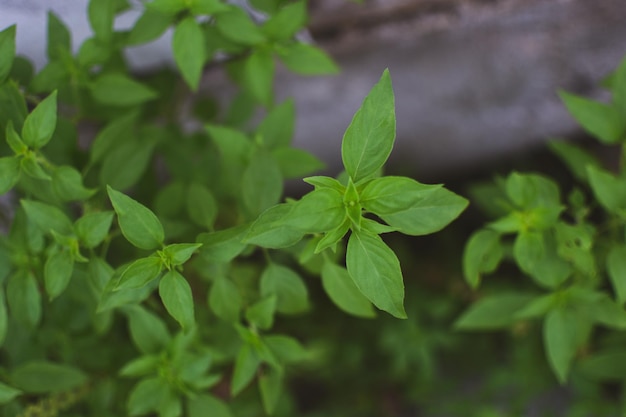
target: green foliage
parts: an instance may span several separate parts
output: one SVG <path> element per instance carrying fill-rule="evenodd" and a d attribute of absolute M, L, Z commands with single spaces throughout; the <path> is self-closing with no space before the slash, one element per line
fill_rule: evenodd
<path fill-rule="evenodd" d="M 308 176 L 325 166 L 313 154 L 291 147 L 296 111 L 293 100 L 275 103 L 273 87 L 276 59 L 289 70 L 305 75 L 335 74 L 340 68 L 318 47 L 300 42 L 298 35 L 308 21 L 306 1 L 260 0 L 252 2 L 267 18 L 259 23 L 254 12 L 216 0 L 155 0 L 143 2 L 140 18 L 127 32 L 115 29 L 117 16 L 131 7 L 127 0 L 90 0 L 86 12 L 94 36 L 75 46 L 62 16 L 48 13 L 46 52 L 49 62 L 35 74 L 26 59 L 15 57 L 15 25 L 0 31 L 0 183 L 0 193 L 15 201 L 0 243 L 0 415 L 34 415 L 44 408 L 46 415 L 154 415 L 165 416 L 297 415 L 292 382 L 299 369 L 318 367 L 329 360 L 315 334 L 289 328 L 292 321 L 343 314 L 369 319 L 376 317 L 375 307 L 405 319 L 404 282 L 398 257 L 379 235 L 395 231 L 414 236 L 437 232 L 461 214 L 468 202 L 440 185 L 425 185 L 407 177 L 381 176 L 395 140 L 394 96 L 389 71 L 385 72 L 356 112 L 341 145 L 346 177 L 306 177 L 312 189 L 299 199 L 284 198 L 284 180 Z M 137 76 L 127 68 L 124 49 L 151 42 L 170 29 L 173 34 L 171 48 L 175 69 Z M 239 90 L 229 110 L 207 112 L 201 80 L 206 65 L 223 65 Z M 192 117 L 206 129 L 192 132 L 177 123 L 184 118 L 181 93 L 196 104 Z"/>
<path fill-rule="evenodd" d="M 575 390 L 603 392 L 600 385 L 618 381 L 621 387 L 625 379 L 618 366 L 619 356 L 615 353 L 622 349 L 624 340 L 620 335 L 626 313 L 624 309 L 626 268 L 624 245 L 624 211 L 626 203 L 623 162 L 617 171 L 604 167 L 598 158 L 576 145 L 556 140 L 549 145 L 580 183 L 563 203 L 558 185 L 545 175 L 514 173 L 496 182 L 488 199 L 482 202 L 498 217 L 471 235 L 465 247 L 463 266 L 466 283 L 477 289 L 486 274 L 500 275 L 499 266 L 507 261 L 512 261 L 522 274 L 531 279 L 532 294 L 506 294 L 500 289 L 489 295 L 480 298 L 456 321 L 456 327 L 464 330 L 509 329 L 540 324 L 545 361 L 560 384 L 567 384 Z M 559 95 L 568 110 L 584 129 L 603 143 L 624 147 L 625 131 L 626 64 L 622 63 L 606 82 L 613 97 L 607 104 L 563 92 Z M 576 406 L 583 413 L 602 414 L 592 394 L 585 400 L 576 401 L 571 415 L 578 415 Z"/>

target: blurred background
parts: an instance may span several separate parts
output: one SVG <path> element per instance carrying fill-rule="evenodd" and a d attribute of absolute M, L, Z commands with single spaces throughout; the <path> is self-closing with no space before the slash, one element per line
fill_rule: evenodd
<path fill-rule="evenodd" d="M 310 0 L 310 31 L 301 35 L 329 52 L 341 66 L 341 72 L 338 76 L 303 78 L 279 68 L 275 84 L 278 100 L 294 96 L 298 113 L 296 145 L 312 151 L 328 163 L 331 171 L 339 170 L 341 136 L 362 99 L 387 66 L 391 72 L 396 96 L 398 139 L 392 158 L 395 169 L 433 181 L 472 170 L 541 146 L 548 138 L 575 135 L 577 128 L 560 103 L 556 93 L 559 88 L 587 95 L 600 95 L 595 86 L 626 54 L 626 0 L 366 0 L 361 4 L 343 0 Z M 18 22 L 17 51 L 31 58 L 39 69 L 45 64 L 46 10 L 52 9 L 72 29 L 74 49 L 91 33 L 84 11 L 88 0 L 0 0 L 0 28 Z M 171 64 L 169 33 L 156 42 L 127 51 L 129 63 L 138 71 L 147 71 Z M 222 101 L 231 99 L 233 90 L 220 68 L 208 68 L 201 92 Z M 140 0 L 130 0 L 136 9 L 119 17 L 116 24 L 119 28 L 129 27 L 139 16 Z"/>

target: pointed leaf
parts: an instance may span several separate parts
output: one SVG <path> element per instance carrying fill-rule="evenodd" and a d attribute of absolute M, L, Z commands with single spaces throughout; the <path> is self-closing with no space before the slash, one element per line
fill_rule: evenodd
<path fill-rule="evenodd" d="M 22 391 L 0 382 L 0 404 L 5 404 L 11 401 L 16 397 L 23 393 L 22 392 Z"/>
<path fill-rule="evenodd" d="M 27 116 L 22 129 L 22 140 L 30 147 L 37 150 L 47 144 L 52 137 L 56 128 L 57 118 L 57 92 L 55 91 L 40 102 L 34 110 Z"/>
<path fill-rule="evenodd" d="M 442 229 L 459 216 L 468 205 L 468 201 L 454 193 L 444 188 L 436 188 L 425 194 L 423 198 L 418 201 L 408 208 L 403 210 L 379 215 L 386 223 L 395 228 L 402 233 L 415 236 L 425 235 L 433 233 Z"/>
<path fill-rule="evenodd" d="M 33 361 L 22 365 L 13 371 L 11 375 L 12 382 L 15 386 L 28 393 L 33 393 L 37 394 L 46 393 L 54 393 L 68 391 L 81 385 L 87 382 L 87 375 L 78 369 L 67 365 L 63 365 L 55 363 L 42 361 Z"/>
<path fill-rule="evenodd" d="M 20 159 L 16 156 L 11 157 L 4 157 L 0 158 L 0 196 L 6 193 L 13 188 L 19 179 L 20 173 Z"/>
<path fill-rule="evenodd" d="M 162 246 L 164 239 L 164 230 L 159 220 L 153 212 L 141 204 L 129 197 L 107 186 L 107 192 L 118 217 L 118 222 L 121 229 L 122 233 L 128 241 L 138 248 L 150 250 Z"/>
<path fill-rule="evenodd" d="M 72 225 L 68 217 L 58 208 L 41 202 L 29 200 L 21 200 L 21 204 L 30 220 L 41 230 L 46 233 L 53 231 L 63 235 L 68 235 L 72 233 Z"/>
<path fill-rule="evenodd" d="M 286 267 L 276 264 L 270 264 L 262 274 L 260 282 L 260 290 L 263 297 L 273 295 L 277 295 L 277 311 L 284 314 L 297 314 L 308 310 L 308 291 L 302 279 L 296 272 Z"/>
<path fill-rule="evenodd" d="M 343 137 L 342 148 L 342 158 L 345 169 L 355 183 L 364 178 L 374 173 L 383 166 L 391 152 L 395 138 L 395 129 L 396 121 L 395 117 L 394 96 L 389 73 L 386 69 L 380 80 L 372 89 L 353 118 Z"/>
<path fill-rule="evenodd" d="M 39 322 L 41 318 L 41 297 L 35 276 L 28 272 L 22 271 L 17 271 L 11 275 L 8 279 L 6 291 L 8 306 L 12 317 L 22 324 L 30 328 L 35 327 Z"/>
<path fill-rule="evenodd" d="M 209 295 L 209 305 L 212 311 L 220 318 L 228 322 L 237 322 L 239 319 L 239 314 L 243 303 L 242 298 L 237 287 L 230 279 L 224 278 L 217 278 L 211 288 Z"/>
<path fill-rule="evenodd" d="M 522 294 L 499 294 L 485 297 L 472 304 L 468 310 L 464 312 L 454 325 L 456 329 L 465 330 L 490 330 L 510 327 L 517 319 L 516 313 L 530 302 L 534 300 L 535 296 Z"/>
<path fill-rule="evenodd" d="M 543 335 L 547 358 L 549 363 L 559 382 L 563 384 L 566 382 L 570 367 L 578 348 L 578 332 L 576 318 L 569 310 L 563 309 L 553 309 L 545 318 L 543 329 Z"/>
<path fill-rule="evenodd" d="M 399 318 L 407 318 L 403 305 L 404 295 L 404 285 L 399 262 L 395 254 L 382 240 L 379 236 L 363 231 L 357 233 L 353 232 L 348 242 L 346 258 L 347 269 L 354 282 L 361 292 L 377 307 Z"/>
<path fill-rule="evenodd" d="M 197 91 L 200 80 L 205 59 L 205 52 L 204 37 L 201 29 L 195 18 L 188 17 L 177 24 L 172 40 L 172 48 L 175 61 L 182 74 L 185 81 L 193 91 Z"/>
<path fill-rule="evenodd" d="M 171 270 L 162 277 L 159 286 L 159 294 L 162 301 L 169 314 L 180 324 L 182 328 L 188 330 L 194 325 L 194 303 L 191 288 L 186 280 L 180 273 L 175 270 Z"/>
<path fill-rule="evenodd" d="M 360 317 L 369 318 L 375 317 L 376 315 L 371 303 L 359 290 L 346 269 L 331 262 L 325 262 L 321 274 L 323 288 L 334 304 L 347 313 Z"/>
<path fill-rule="evenodd" d="M 105 211 L 103 212 L 96 212 L 86 214 L 75 222 L 74 229 L 83 246 L 87 248 L 94 248 L 100 244 L 105 239 L 109 232 L 115 212 L 110 211 Z"/>
<path fill-rule="evenodd" d="M 140 288 L 145 286 L 160 275 L 163 267 L 160 259 L 155 256 L 149 256 L 151 257 L 137 259 L 133 262 L 125 269 L 120 278 L 118 283 L 115 288 L 116 290 Z"/>
<path fill-rule="evenodd" d="M 47 293 L 51 301 L 52 300 L 61 294 L 68 285 L 71 278 L 74 266 L 74 259 L 71 253 L 67 250 L 61 250 L 49 256 L 44 267 L 44 280 Z"/>
<path fill-rule="evenodd" d="M 13 25 L 0 32 L 0 85 L 3 84 L 10 73 L 15 56 L 15 46 L 16 26 Z"/>
<path fill-rule="evenodd" d="M 158 96 L 157 92 L 143 84 L 130 78 L 125 75 L 116 73 L 111 73 L 100 76 L 91 87 L 91 91 L 94 99 L 100 103 L 105 105 L 125 107 L 138 105 L 156 98 Z"/>
<path fill-rule="evenodd" d="M 568 93 L 561 91 L 559 95 L 570 113 L 583 128 L 589 133 L 603 142 L 608 144 L 615 143 L 622 139 L 626 131 L 626 124 L 623 117 L 615 107 Z"/>

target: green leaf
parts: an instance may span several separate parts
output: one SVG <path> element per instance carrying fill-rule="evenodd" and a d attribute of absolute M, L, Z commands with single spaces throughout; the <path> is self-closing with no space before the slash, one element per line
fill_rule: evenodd
<path fill-rule="evenodd" d="M 30 147 L 37 150 L 47 144 L 52 137 L 56 128 L 57 118 L 57 92 L 55 91 L 40 102 L 32 112 L 27 116 L 22 129 L 22 140 Z"/>
<path fill-rule="evenodd" d="M 48 11 L 47 28 L 47 55 L 49 60 L 54 60 L 61 59 L 67 51 L 67 53 L 72 52 L 71 43 L 71 35 L 66 25 L 52 11 Z"/>
<path fill-rule="evenodd" d="M 193 91 L 197 91 L 202 73 L 205 60 L 205 52 L 204 37 L 201 29 L 197 21 L 192 17 L 188 17 L 177 24 L 172 40 L 172 48 L 175 61 L 182 74 L 184 80 Z"/>
<path fill-rule="evenodd" d="M 241 346 L 235 362 L 233 376 L 231 382 L 231 395 L 234 396 L 238 395 L 251 381 L 254 377 L 257 370 L 261 362 L 258 355 L 247 343 Z"/>
<path fill-rule="evenodd" d="M 191 288 L 186 280 L 180 273 L 175 270 L 171 270 L 162 277 L 159 286 L 159 295 L 168 313 L 180 324 L 182 328 L 188 330 L 193 326 L 195 321 L 194 316 L 194 303 Z"/>
<path fill-rule="evenodd" d="M 429 195 L 429 192 L 442 188 L 442 185 L 430 185 L 422 184 L 410 178 L 394 176 L 387 176 L 385 177 L 377 178 L 369 182 L 362 191 L 360 195 L 360 201 L 364 208 L 369 211 L 378 215 L 391 214 L 410 209 L 418 204 L 422 200 Z"/>
<path fill-rule="evenodd" d="M 0 32 L 0 85 L 4 83 L 10 72 L 12 67 L 15 56 L 15 44 L 16 26 L 14 24 Z"/>
<path fill-rule="evenodd" d="M 626 300 L 626 246 L 613 246 L 606 258 L 606 264 L 608 275 L 616 295 L 616 298 L 619 303 L 623 305 Z"/>
<path fill-rule="evenodd" d="M 463 255 L 463 270 L 466 282 L 473 288 L 477 288 L 480 283 L 481 275 L 490 273 L 495 271 L 503 257 L 503 252 L 500 240 L 500 234 L 496 232 L 486 229 L 482 229 L 472 234 L 466 244 Z"/>
<path fill-rule="evenodd" d="M 321 274 L 323 288 L 334 304 L 347 313 L 358 317 L 371 318 L 376 316 L 375 312 L 367 298 L 360 292 L 346 269 L 328 261 L 324 263 Z"/>
<path fill-rule="evenodd" d="M 261 28 L 262 32 L 270 39 L 275 40 L 287 40 L 291 38 L 306 25 L 307 21 L 306 1 L 299 1 L 297 2 L 288 4 L 281 8 L 266 21 Z"/>
<path fill-rule="evenodd" d="M 535 297 L 531 295 L 517 294 L 499 294 L 485 297 L 472 304 L 469 309 L 462 314 L 457 320 L 454 325 L 456 329 L 463 330 L 490 330 L 510 327 L 517 319 L 516 313 L 534 299 Z"/>
<path fill-rule="evenodd" d="M 122 117 L 116 118 L 99 131 L 91 145 L 89 156 L 91 163 L 96 163 L 100 161 L 113 150 L 125 143 L 133 141 L 134 127 L 137 116 L 137 112 L 132 112 Z"/>
<path fill-rule="evenodd" d="M 211 309 L 219 318 L 225 321 L 234 323 L 239 321 L 239 315 L 243 302 L 242 298 L 236 285 L 229 278 L 216 278 L 216 279 L 211 288 L 208 301 Z"/>
<path fill-rule="evenodd" d="M 72 225 L 68 217 L 58 208 L 41 202 L 23 199 L 20 202 L 30 220 L 42 231 L 46 233 L 53 231 L 63 235 L 68 235 L 72 233 Z"/>
<path fill-rule="evenodd" d="M 31 328 L 35 327 L 40 321 L 42 313 L 41 306 L 41 297 L 35 276 L 30 272 L 20 270 L 9 276 L 6 291 L 8 305 L 11 316 L 17 320 L 21 324 Z"/>
<path fill-rule="evenodd" d="M 192 14 L 197 15 L 212 15 L 223 11 L 228 10 L 228 7 L 219 0 L 191 0 L 190 10 Z"/>
<path fill-rule="evenodd" d="M 177 266 L 182 265 L 188 261 L 191 257 L 202 245 L 202 243 L 183 243 L 181 244 L 171 244 L 165 247 L 162 251 L 166 257 L 170 261 L 172 266 Z"/>
<path fill-rule="evenodd" d="M 174 15 L 178 13 L 187 8 L 189 2 L 185 0 L 153 0 L 146 4 L 147 10 L 156 11 L 167 14 Z"/>
<path fill-rule="evenodd" d="M 545 244 L 542 232 L 534 231 L 522 231 L 516 238 L 514 243 L 513 252 L 516 262 L 520 267 L 521 270 L 533 276 L 537 264 L 539 264 L 544 256 L 545 250 Z"/>
<path fill-rule="evenodd" d="M 578 348 L 579 329 L 577 329 L 576 316 L 569 310 L 560 308 L 550 311 L 546 317 L 543 328 L 543 336 L 546 353 L 548 361 L 559 382 L 563 384 L 566 382 L 570 367 Z"/>
<path fill-rule="evenodd" d="M 128 315 L 131 337 L 134 343 L 141 352 L 145 354 L 153 354 L 160 353 L 166 348 L 170 341 L 170 337 L 165 324 L 159 317 L 138 305 L 125 307 L 124 312 Z"/>
<path fill-rule="evenodd" d="M 615 329 L 622 330 L 626 328 L 626 312 L 622 306 L 614 301 L 604 293 L 596 292 L 592 292 L 588 290 L 582 290 L 586 292 L 577 294 L 578 297 L 574 296 L 576 304 L 582 306 L 587 317 L 596 323 Z"/>
<path fill-rule="evenodd" d="M 305 233 L 288 225 L 285 224 L 285 218 L 293 208 L 291 204 L 279 204 L 263 212 L 250 227 L 242 242 L 273 249 L 289 247 L 301 240 Z"/>
<path fill-rule="evenodd" d="M 619 142 L 623 137 L 626 130 L 626 124 L 623 117 L 615 107 L 602 103 L 594 101 L 568 93 L 561 91 L 559 95 L 569 112 L 586 131 L 604 143 L 610 144 Z"/>
<path fill-rule="evenodd" d="M 271 106 L 273 102 L 273 88 L 274 70 L 275 66 L 273 57 L 270 51 L 265 49 L 257 49 L 254 53 L 247 58 L 244 64 L 243 75 L 244 84 L 256 100 L 261 104 L 267 107 Z"/>
<path fill-rule="evenodd" d="M 595 256 L 592 251 L 595 230 L 592 226 L 582 223 L 571 225 L 564 223 L 557 223 L 556 228 L 557 252 L 562 259 L 570 262 L 577 270 L 589 277 L 595 277 L 596 273 L 596 267 Z"/>
<path fill-rule="evenodd" d="M 545 316 L 550 311 L 557 305 L 559 301 L 558 299 L 560 294 L 557 292 L 556 292 L 536 297 L 521 308 L 513 315 L 519 320 L 528 319 L 532 319 Z"/>
<path fill-rule="evenodd" d="M 314 186 L 316 189 L 327 188 L 333 189 L 339 192 L 343 195 L 345 193 L 346 187 L 337 180 L 333 178 L 324 176 L 314 176 L 308 177 L 303 179 L 303 181 Z"/>
<path fill-rule="evenodd" d="M 0 404 L 4 404 L 8 403 L 21 394 L 22 394 L 22 391 L 0 382 Z"/>
<path fill-rule="evenodd" d="M 229 11 L 223 12 L 216 16 L 216 26 L 221 33 L 227 38 L 238 43 L 245 45 L 255 45 L 264 42 L 265 38 L 260 30 L 252 21 L 245 11 L 238 7 L 231 7 Z"/>
<path fill-rule="evenodd" d="M 263 341 L 269 349 L 278 359 L 282 363 L 288 364 L 300 362 L 306 359 L 309 355 L 307 351 L 300 343 L 300 342 L 292 337 L 280 335 L 271 335 L 264 337 Z"/>
<path fill-rule="evenodd" d="M 71 366 L 43 361 L 32 361 L 24 364 L 15 369 L 11 374 L 11 380 L 13 385 L 27 393 L 41 394 L 46 393 L 56 393 L 70 390 L 87 383 L 87 375 L 80 370 Z"/>
<path fill-rule="evenodd" d="M 280 200 L 283 192 L 283 179 L 278 165 L 274 158 L 267 152 L 259 150 L 253 156 L 248 166 L 243 173 L 241 189 L 243 202 L 245 206 L 253 216 L 256 216 L 265 210 L 274 205 Z"/>
<path fill-rule="evenodd" d="M 612 213 L 617 213 L 626 208 L 626 179 L 616 177 L 610 173 L 599 168 L 588 166 L 587 171 L 590 184 L 595 196 L 602 206 Z"/>
<path fill-rule="evenodd" d="M 55 169 L 52 173 L 52 187 L 57 197 L 62 201 L 72 201 L 85 200 L 92 196 L 95 192 L 95 190 L 86 188 L 83 184 L 83 179 L 79 171 L 72 167 L 68 166 L 62 166 Z"/>
<path fill-rule="evenodd" d="M 114 148 L 104 159 L 99 177 L 101 183 L 119 189 L 125 189 L 129 188 L 137 183 L 148 167 L 151 161 L 155 143 L 150 138 L 142 139 L 133 138 L 133 140 L 124 143 Z"/>
<path fill-rule="evenodd" d="M 277 295 L 277 301 L 276 310 L 281 313 L 286 314 L 296 314 L 304 312 L 309 308 L 308 297 L 308 291 L 301 277 L 294 271 L 286 267 L 272 263 L 264 271 L 261 277 L 260 284 L 260 290 L 263 297 L 273 295 Z"/>
<path fill-rule="evenodd" d="M 160 411 L 164 398 L 168 397 L 169 388 L 166 381 L 159 377 L 152 377 L 143 379 L 133 387 L 129 395 L 127 403 L 127 408 L 129 416 L 136 416 L 146 414 L 152 411 Z"/>
<path fill-rule="evenodd" d="M 308 193 L 300 200 L 293 204 L 292 210 L 288 213 L 286 213 L 283 224 L 306 233 L 317 233 L 330 231 L 342 225 L 346 217 L 346 212 L 342 195 L 334 189 L 322 188 Z"/>
<path fill-rule="evenodd" d="M 272 415 L 274 412 L 282 391 L 283 389 L 283 375 L 282 371 L 269 366 L 260 374 L 258 382 L 264 409 L 267 415 Z"/>
<path fill-rule="evenodd" d="M 37 160 L 35 153 L 29 153 L 20 159 L 20 170 L 24 173 L 29 177 L 33 179 L 45 181 L 51 181 L 51 176 L 45 171 Z"/>
<path fill-rule="evenodd" d="M 213 396 L 205 394 L 201 394 L 188 399 L 187 402 L 188 417 L 206 417 L 207 410 L 211 410 L 211 417 L 233 417 L 233 415 L 227 405 L 227 404 Z"/>
<path fill-rule="evenodd" d="M 28 151 L 28 147 L 21 139 L 19 135 L 15 130 L 13 126 L 13 121 L 9 120 L 6 127 L 5 132 L 5 137 L 6 141 L 11 149 L 15 155 L 24 155 Z"/>
<path fill-rule="evenodd" d="M 118 223 L 125 238 L 136 247 L 149 250 L 154 249 L 163 245 L 164 237 L 164 230 L 159 220 L 153 212 L 141 204 L 129 197 L 107 186 L 107 192 L 118 217 Z"/>
<path fill-rule="evenodd" d="M 60 295 L 66 288 L 70 281 L 74 267 L 74 258 L 69 250 L 60 250 L 50 255 L 47 260 L 44 267 L 44 279 L 46 291 L 50 300 L 52 300 Z"/>
<path fill-rule="evenodd" d="M 347 187 L 342 199 L 345 208 L 345 212 L 347 216 L 351 221 L 351 227 L 355 230 L 360 230 L 362 220 L 363 216 L 362 207 L 359 200 L 359 193 L 354 183 L 351 178 L 349 178 Z"/>
<path fill-rule="evenodd" d="M 4 157 L 0 158 L 0 195 L 4 194 L 13 188 L 18 181 L 20 176 L 20 158 L 16 156 L 11 157 Z"/>
<path fill-rule="evenodd" d="M 319 241 L 314 250 L 315 254 L 319 253 L 326 249 L 330 247 L 334 252 L 336 248 L 336 245 L 345 235 L 350 229 L 352 222 L 347 216 L 344 221 L 340 226 L 325 233 L 324 235 Z"/>
<path fill-rule="evenodd" d="M 435 188 L 424 195 L 424 197 L 408 208 L 403 210 L 379 215 L 386 223 L 395 228 L 402 233 L 409 235 L 418 236 L 430 234 L 438 231 L 442 229 L 459 216 L 468 205 L 468 201 L 464 198 L 444 188 Z"/>
<path fill-rule="evenodd" d="M 355 183 L 375 173 L 385 163 L 391 152 L 395 138 L 395 128 L 396 122 L 395 115 L 394 98 L 389 71 L 385 70 L 380 80 L 372 89 L 353 118 L 343 137 L 342 146 L 342 158 L 345 169 Z"/>
<path fill-rule="evenodd" d="M 578 180 L 586 182 L 588 177 L 587 166 L 593 166 L 597 168 L 601 166 L 599 162 L 595 157 L 588 153 L 580 147 L 571 143 L 561 140 L 559 141 L 553 140 L 548 143 L 549 148 L 563 161 Z"/>
<path fill-rule="evenodd" d="M 403 305 L 404 293 L 404 285 L 399 262 L 395 254 L 382 240 L 379 236 L 364 231 L 360 232 L 353 232 L 349 239 L 346 257 L 347 270 L 359 290 L 377 307 L 399 318 L 407 318 Z"/>
<path fill-rule="evenodd" d="M 172 21 L 172 17 L 165 13 L 158 11 L 151 10 L 149 3 L 148 7 L 141 16 L 135 23 L 130 32 L 126 41 L 126 45 L 130 46 L 134 46 L 148 43 L 161 37 L 169 27 Z"/>
<path fill-rule="evenodd" d="M 579 368 L 577 367 L 584 376 L 598 382 L 605 382 L 608 380 L 618 382 L 623 381 L 626 377 L 626 352 L 620 350 L 616 351 L 607 351 L 595 353 L 581 360 Z"/>
<path fill-rule="evenodd" d="M 123 107 L 139 105 L 158 97 L 158 93 L 149 87 L 122 74 L 116 73 L 109 73 L 101 76 L 91 85 L 91 91 L 94 99 L 100 103 L 106 105 Z"/>
<path fill-rule="evenodd" d="M 105 239 L 109 232 L 114 214 L 112 211 L 105 211 L 103 212 L 96 212 L 86 214 L 75 222 L 74 228 L 79 239 L 84 247 L 91 249 L 96 247 Z"/>
<path fill-rule="evenodd" d="M 262 144 L 267 148 L 276 150 L 283 149 L 294 149 L 289 147 L 291 143 L 294 132 L 295 112 L 295 106 L 292 99 L 288 99 L 271 109 L 266 116 L 257 127 L 256 134 L 260 136 Z"/>
<path fill-rule="evenodd" d="M 125 269 L 120 278 L 118 283 L 115 288 L 117 290 L 138 288 L 143 287 L 158 277 L 163 269 L 163 267 L 161 259 L 155 256 L 149 256 L 151 257 L 137 259 L 133 262 Z"/>
<path fill-rule="evenodd" d="M 331 57 L 327 55 L 324 51 L 312 45 L 297 42 L 290 45 L 283 50 L 279 50 L 280 54 L 280 59 L 289 70 L 295 73 L 303 75 L 322 75 L 337 74 L 340 70 Z"/>
<path fill-rule="evenodd" d="M 127 363 L 123 367 L 118 373 L 120 376 L 129 377 L 138 377 L 150 374 L 157 370 L 159 365 L 160 365 L 161 359 L 158 355 L 145 355 L 137 358 Z"/>
<path fill-rule="evenodd" d="M 197 183 L 193 183 L 188 187 L 186 197 L 186 208 L 191 220 L 198 225 L 212 230 L 212 228 L 218 213 L 218 205 L 216 199 L 208 188 L 201 184 Z"/>
<path fill-rule="evenodd" d="M 237 256 L 246 248 L 247 244 L 242 242 L 243 238 L 248 232 L 249 224 L 245 224 L 211 233 L 201 233 L 197 238 L 197 242 L 203 243 L 199 253 L 203 258 L 210 262 L 223 263 L 229 262 Z"/>
<path fill-rule="evenodd" d="M 325 164 L 316 157 L 310 153 L 301 149 L 286 147 L 282 147 L 273 151 L 272 154 L 279 165 L 282 176 L 287 179 L 301 178 L 324 168 Z"/>
<path fill-rule="evenodd" d="M 552 206 L 560 206 L 560 195 L 558 185 L 553 181 L 547 177 L 536 174 L 522 174 L 514 172 L 507 177 L 505 185 L 507 194 L 511 201 L 520 208 L 529 209 Z"/>
<path fill-rule="evenodd" d="M 247 321 L 251 324 L 262 330 L 267 330 L 272 327 L 274 320 L 274 315 L 276 311 L 277 297 L 276 295 L 270 295 L 253 304 L 246 309 L 245 316 Z"/>
<path fill-rule="evenodd" d="M 115 15 L 115 0 L 90 0 L 88 7 L 88 15 L 90 24 L 95 34 L 96 39 L 106 44 L 111 42 L 113 35 L 113 26 Z"/>
<path fill-rule="evenodd" d="M 0 131 L 5 130 L 10 120 L 12 122 L 16 130 L 21 130 L 24 121 L 28 114 L 27 105 L 20 86 L 16 82 L 10 81 L 3 84 L 0 82 L 0 127 L 3 127 Z"/>
<path fill-rule="evenodd" d="M 8 314 L 4 289 L 3 287 L 0 287 L 0 348 L 5 340 L 8 330 Z M 1 276 L 3 281 L 5 276 L 2 274 Z M 2 402 L 0 394 L 0 405 Z"/>

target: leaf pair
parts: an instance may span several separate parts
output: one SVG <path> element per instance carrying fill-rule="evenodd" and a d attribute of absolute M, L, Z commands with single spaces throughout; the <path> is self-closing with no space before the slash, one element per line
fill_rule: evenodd
<path fill-rule="evenodd" d="M 194 306 L 191 288 L 185 278 L 178 272 L 177 268 L 184 264 L 202 244 L 198 243 L 164 245 L 164 231 L 160 221 L 151 210 L 129 197 L 109 187 L 107 191 L 117 216 L 119 225 L 123 235 L 131 243 L 140 249 L 153 250 L 162 246 L 162 249 L 147 257 L 136 260 L 123 271 L 116 289 L 131 289 L 143 287 L 155 279 L 159 278 L 165 270 L 165 275 L 161 277 L 159 284 L 159 294 L 163 303 L 170 315 L 180 323 L 183 328 L 188 329 L 194 324 Z"/>

